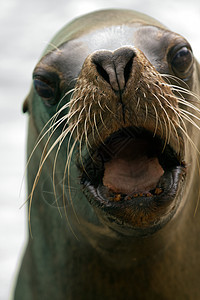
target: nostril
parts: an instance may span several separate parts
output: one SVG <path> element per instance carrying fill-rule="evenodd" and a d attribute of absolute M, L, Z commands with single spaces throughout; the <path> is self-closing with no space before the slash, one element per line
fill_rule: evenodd
<path fill-rule="evenodd" d="M 107 51 L 103 50 L 105 51 L 99 51 L 94 54 L 92 58 L 92 61 L 95 65 L 98 73 L 105 81 L 111 85 L 112 85 L 111 81 L 112 81 L 113 74 L 115 74 L 115 72 L 114 65 L 112 59 L 113 59 L 113 55 L 111 51 Z"/>
<path fill-rule="evenodd" d="M 117 75 L 118 83 L 119 83 L 119 87 L 121 91 L 125 88 L 128 81 L 130 77 L 133 64 L 134 57 L 136 56 L 136 53 L 134 49 L 129 47 L 124 47 L 117 49 L 114 53 L 113 58 L 115 63 Z"/>
<path fill-rule="evenodd" d="M 131 73 L 133 62 L 133 57 L 131 57 L 131 58 L 126 65 L 124 71 L 125 85 L 126 85 L 129 79 Z"/>
<path fill-rule="evenodd" d="M 103 77 L 104 80 L 110 84 L 109 74 L 108 76 L 108 74 L 102 66 L 97 63 L 96 66 L 97 71 L 99 75 Z"/>
<path fill-rule="evenodd" d="M 95 52 L 92 58 L 92 61 L 96 66 L 97 71 L 100 76 L 112 87 L 112 89 L 118 92 L 120 91 L 122 92 L 125 88 L 128 81 L 130 77 L 131 72 L 133 63 L 133 60 L 136 54 L 132 48 L 124 47 L 118 49 L 113 52 L 109 51 L 104 51 L 106 50 Z"/>

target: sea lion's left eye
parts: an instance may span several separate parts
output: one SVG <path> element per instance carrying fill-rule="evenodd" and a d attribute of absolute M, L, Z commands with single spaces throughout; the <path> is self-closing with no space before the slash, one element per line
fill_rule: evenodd
<path fill-rule="evenodd" d="M 184 46 L 176 50 L 173 54 L 171 61 L 171 65 L 172 69 L 176 75 L 183 79 L 185 79 L 189 77 L 191 69 L 192 69 L 193 61 L 193 55 L 191 49 L 185 46 Z"/>

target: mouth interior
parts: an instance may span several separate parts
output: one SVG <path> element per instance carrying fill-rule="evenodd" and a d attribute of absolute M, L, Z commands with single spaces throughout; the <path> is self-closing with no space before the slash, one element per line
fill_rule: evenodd
<path fill-rule="evenodd" d="M 103 198 L 116 201 L 131 199 L 132 197 L 157 196 L 166 191 L 169 190 L 173 183 L 173 173 L 180 164 L 177 154 L 174 151 L 169 145 L 165 145 L 165 141 L 158 137 L 144 130 L 136 130 L 132 128 L 130 130 L 125 129 L 112 134 L 99 148 L 95 154 L 95 159 L 96 163 L 92 162 L 89 163 L 90 166 L 86 169 L 88 173 L 83 180 L 85 182 L 91 186 L 93 186 Z"/>
<path fill-rule="evenodd" d="M 158 158 L 156 155 L 153 143 L 143 139 L 138 138 L 136 141 L 132 139 L 117 152 L 109 161 L 104 163 L 104 168 L 105 168 L 103 180 L 103 185 L 107 187 L 112 191 L 116 193 L 128 194 L 139 193 L 147 193 L 151 190 L 155 189 L 161 177 L 164 173 L 163 169 L 159 162 Z"/>

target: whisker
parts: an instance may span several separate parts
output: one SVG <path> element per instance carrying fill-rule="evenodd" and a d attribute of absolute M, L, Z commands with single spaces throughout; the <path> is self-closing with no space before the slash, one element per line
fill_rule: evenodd
<path fill-rule="evenodd" d="M 27 170 L 29 164 L 32 158 L 34 153 L 35 153 L 35 151 L 41 142 L 47 134 L 51 131 L 53 127 L 55 127 L 53 131 L 53 134 L 59 126 L 65 121 L 65 116 L 60 119 L 54 124 L 46 130 L 44 134 L 41 137 L 41 133 L 40 134 L 36 141 L 36 143 L 28 158 L 25 168 L 22 180 L 22 183 L 25 177 L 25 174 Z M 44 127 L 45 129 L 49 123 L 50 119 L 45 125 L 42 130 L 41 132 L 43 132 L 44 131 Z M 21 186 L 20 189 L 22 188 Z M 22 184 L 21 185 L 22 187 Z"/>
<path fill-rule="evenodd" d="M 72 89 L 65 93 L 63 97 L 62 97 L 58 103 L 56 108 L 56 112 L 52 118 L 50 119 L 52 119 L 52 123 L 56 122 L 56 120 L 61 112 L 67 108 L 69 107 L 70 103 L 71 102 L 69 102 L 65 104 L 58 110 L 60 104 L 64 99 L 64 98 L 75 90 L 75 88 Z"/>
<path fill-rule="evenodd" d="M 200 185 L 199 187 L 197 201 L 194 212 L 194 217 L 195 217 L 199 206 L 200 200 Z M 196 160 L 198 167 L 198 172 L 200 178 L 200 165 L 196 152 L 194 153 L 195 155 Z"/>
<path fill-rule="evenodd" d="M 140 105 L 140 98 L 139 96 L 137 100 L 136 111 L 140 112 L 138 111 L 141 109 L 138 109 Z M 145 95 L 144 93 L 145 97 L 147 96 Z"/>
<path fill-rule="evenodd" d="M 44 148 L 42 156 L 40 163 L 37 173 L 34 180 L 31 192 L 29 196 L 29 212 L 28 214 L 29 218 L 30 232 L 31 236 L 32 236 L 30 220 L 31 212 L 31 208 L 33 197 L 34 192 L 40 177 L 41 172 L 45 162 L 49 156 L 50 154 L 62 138 L 66 133 L 64 132 L 65 133 L 61 133 L 61 135 L 55 140 L 53 144 L 50 148 L 46 154 L 47 142 L 45 145 L 45 150 Z M 67 130 L 70 130 L 70 127 L 68 127 Z M 51 137 L 49 137 L 48 141 L 49 141 Z M 53 133 L 52 134 L 53 136 Z"/>
<path fill-rule="evenodd" d="M 169 85 L 169 86 L 172 90 L 177 92 L 186 94 L 187 95 L 191 96 L 199 102 L 200 100 L 199 96 L 193 92 L 189 90 L 183 88 L 179 86 Z M 184 100 L 184 97 L 183 98 Z"/>
<path fill-rule="evenodd" d="M 67 161 L 66 161 L 64 173 L 63 178 L 63 204 L 64 206 L 65 214 L 67 217 L 67 213 L 65 205 L 64 192 L 64 185 L 66 177 L 66 173 L 68 173 L 68 187 L 69 191 L 70 203 L 71 203 L 74 214 L 79 224 L 80 224 L 79 220 L 74 207 L 73 202 L 71 195 L 70 184 L 70 165 L 72 157 L 72 155 L 74 151 L 74 149 L 78 141 L 78 138 L 75 139 L 73 145 L 72 144 L 71 148 L 69 152 L 69 146 L 73 133 L 75 129 L 76 128 L 73 128 L 70 135 L 68 143 L 67 154 Z"/>
<path fill-rule="evenodd" d="M 93 116 L 94 120 L 94 123 L 96 131 L 102 143 L 104 144 L 104 142 L 99 132 L 96 121 L 96 115 L 95 112 Z"/>
<path fill-rule="evenodd" d="M 82 157 L 82 141 L 84 134 L 84 132 L 83 132 L 79 141 L 79 156 L 82 168 L 83 168 L 84 172 L 88 175 L 88 174 L 85 168 Z"/>
<path fill-rule="evenodd" d="M 105 112 L 105 110 L 102 106 L 100 100 L 98 98 L 98 103 L 101 110 Z"/>
<path fill-rule="evenodd" d="M 71 195 L 70 180 L 70 176 L 69 172 L 70 168 L 70 165 L 72 154 L 76 145 L 77 141 L 77 138 L 74 142 L 70 151 L 70 153 L 68 153 L 68 157 L 67 160 L 65 167 L 63 178 L 63 204 L 65 216 L 67 222 L 72 233 L 77 240 L 79 240 L 73 229 L 69 220 L 68 214 L 67 213 L 65 197 L 64 198 L 65 192 L 65 183 L 67 168 L 68 170 L 68 187 L 70 204 L 71 203 L 74 214 L 79 224 L 80 224 L 79 220 L 74 207 Z"/>
<path fill-rule="evenodd" d="M 171 133 L 171 122 L 167 112 L 163 106 L 159 98 L 156 94 L 152 93 L 152 94 L 157 100 L 162 110 L 166 116 L 168 123 L 168 127 L 164 117 L 163 118 L 165 124 L 165 128 L 166 132 L 165 141 L 163 150 L 163 152 L 167 144 L 169 144 Z"/>
<path fill-rule="evenodd" d="M 179 103 L 187 107 L 192 109 L 196 112 L 200 114 L 200 109 L 192 104 L 186 101 L 182 101 L 184 100 L 178 98 L 178 103 Z"/>
<path fill-rule="evenodd" d="M 115 113 L 112 111 L 110 109 L 107 105 L 106 103 L 105 106 L 109 112 L 113 115 L 114 115 L 115 119 L 117 117 Z"/>
<path fill-rule="evenodd" d="M 105 129 L 108 131 L 107 125 L 106 127 L 104 120 L 103 119 L 103 117 L 101 111 L 99 112 L 101 113 L 99 113 L 101 121 Z"/>
<path fill-rule="evenodd" d="M 182 115 L 184 119 L 185 119 L 191 124 L 199 130 L 200 130 L 200 128 L 187 114 L 186 115 L 184 111 L 182 111 Z"/>
<path fill-rule="evenodd" d="M 157 110 L 154 104 L 152 103 L 151 103 L 154 109 L 156 118 L 155 117 L 156 123 L 153 136 L 154 138 L 156 135 L 156 134 L 158 127 L 158 115 Z"/>
<path fill-rule="evenodd" d="M 57 46 L 50 42 L 46 41 L 43 42 L 48 46 L 50 46 L 54 49 L 50 50 L 48 50 L 48 53 L 52 53 L 55 52 L 56 49 L 59 53 L 62 53 L 62 50 L 57 47 Z"/>
<path fill-rule="evenodd" d="M 184 112 L 186 114 L 191 116 L 199 121 L 200 121 L 200 117 L 199 117 L 192 113 L 184 109 L 181 109 L 180 107 L 180 112 Z"/>
<path fill-rule="evenodd" d="M 170 79 L 169 81 L 170 78 L 174 80 L 176 82 L 178 83 L 176 84 L 182 84 L 186 86 L 186 88 L 190 89 L 189 88 L 189 87 L 186 82 L 179 78 L 179 77 L 169 74 L 160 74 L 160 76 L 166 78 L 166 81 L 167 79 L 170 84 Z M 179 85 L 178 86 L 179 88 Z"/>
<path fill-rule="evenodd" d="M 191 146 L 193 146 L 193 147 L 197 152 L 199 155 L 200 153 L 197 147 L 186 131 L 181 127 L 179 123 L 178 122 L 177 124 L 175 120 L 176 125 L 178 126 L 186 137 L 189 142 L 190 142 Z"/>
<path fill-rule="evenodd" d="M 53 187 L 55 199 L 57 206 L 58 209 L 61 217 L 62 217 L 61 211 L 59 206 L 58 204 L 56 192 L 55 185 L 55 175 L 56 165 L 58 154 L 60 150 L 61 146 L 67 135 L 68 134 L 64 135 L 62 139 L 60 140 L 57 151 L 56 152 L 55 159 L 54 157 L 53 172 Z M 63 132 L 67 129 L 64 128 L 67 126 L 67 122 L 63 128 L 62 132 Z"/>

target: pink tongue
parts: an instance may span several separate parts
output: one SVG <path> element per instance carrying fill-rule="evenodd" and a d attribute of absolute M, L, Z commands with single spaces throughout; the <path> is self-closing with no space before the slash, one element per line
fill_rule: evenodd
<path fill-rule="evenodd" d="M 103 180 L 103 184 L 113 191 L 117 193 L 121 193 L 128 194 L 141 192 L 143 193 L 155 189 L 161 176 L 164 174 L 164 171 L 159 163 L 158 159 L 155 157 L 151 157 L 149 158 L 145 155 L 136 156 L 136 157 L 131 159 L 128 157 L 123 158 L 119 157 L 115 158 L 104 164 L 105 170 Z"/>

